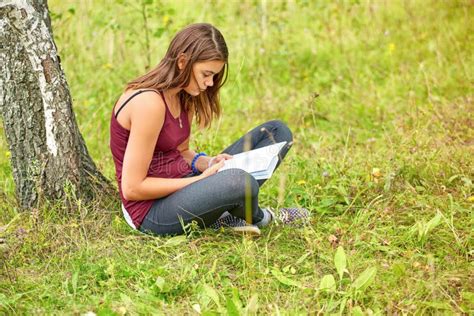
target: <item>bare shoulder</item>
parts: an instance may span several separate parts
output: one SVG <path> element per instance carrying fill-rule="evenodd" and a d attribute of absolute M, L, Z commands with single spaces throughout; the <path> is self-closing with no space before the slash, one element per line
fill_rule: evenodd
<path fill-rule="evenodd" d="M 125 128 L 130 130 L 133 121 L 137 120 L 156 120 L 161 118 L 159 117 L 164 117 L 165 111 L 165 105 L 158 91 L 153 90 L 145 91 L 137 94 L 138 90 L 126 90 L 118 100 L 114 108 L 114 113 L 117 113 L 122 105 L 127 102 L 125 106 L 122 109 L 117 117 L 117 121 Z"/>

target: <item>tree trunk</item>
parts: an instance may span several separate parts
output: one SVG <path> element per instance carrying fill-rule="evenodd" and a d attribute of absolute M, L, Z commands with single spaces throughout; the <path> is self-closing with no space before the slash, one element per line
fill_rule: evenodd
<path fill-rule="evenodd" d="M 109 182 L 97 169 L 88 152 L 78 128 L 73 110 L 70 93 L 53 38 L 46 0 L 0 0 L 0 110 L 3 117 L 5 133 L 11 153 L 11 160 L 17 195 L 21 208 L 34 207 L 43 198 L 54 200 L 63 197 L 66 190 L 75 189 L 75 194 L 81 197 L 93 197 L 98 188 L 109 191 L 111 187 Z"/>

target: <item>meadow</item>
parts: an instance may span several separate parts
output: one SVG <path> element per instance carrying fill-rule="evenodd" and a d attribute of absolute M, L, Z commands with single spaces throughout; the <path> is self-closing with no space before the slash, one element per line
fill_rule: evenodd
<path fill-rule="evenodd" d="M 0 314 L 72 314 L 123 315 L 158 314 L 249 315 L 341 314 L 360 315 L 405 314 L 474 314 L 473 180 L 474 126 L 474 2 L 466 0 L 450 1 L 421 0 L 397 1 L 215 1 L 53 0 L 49 2 L 55 39 L 71 91 L 74 111 L 91 156 L 105 176 L 114 181 L 114 167 L 108 145 L 110 116 L 113 104 L 127 82 L 158 63 L 173 35 L 188 23 L 209 21 L 222 31 L 230 51 L 229 78 L 221 93 L 223 116 L 206 131 L 194 126 L 192 147 L 214 155 L 257 124 L 276 118 L 288 123 L 296 140 L 284 163 L 260 191 L 260 204 L 273 207 L 298 206 L 311 210 L 311 223 L 303 227 L 276 225 L 263 229 L 261 238 L 249 238 L 218 231 L 192 229 L 188 235 L 166 238 L 146 236 L 132 231 L 122 218 L 118 197 L 101 197 L 94 203 L 84 203 L 71 191 L 63 203 L 45 203 L 23 213 L 18 207 L 3 128 L 0 135 Z"/>

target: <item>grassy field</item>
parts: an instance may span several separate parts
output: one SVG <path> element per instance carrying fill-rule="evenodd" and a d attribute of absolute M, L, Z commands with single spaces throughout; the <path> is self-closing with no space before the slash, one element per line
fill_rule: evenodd
<path fill-rule="evenodd" d="M 49 1 L 55 38 L 74 101 L 74 110 L 91 155 L 103 173 L 114 180 L 114 168 L 108 145 L 110 112 L 125 83 L 160 61 L 174 33 L 190 22 L 205 21 L 215 24 L 224 34 L 230 51 L 230 77 L 222 91 L 223 117 L 208 130 L 194 129 L 193 147 L 215 154 L 248 130 L 263 121 L 278 118 L 289 123 L 296 141 L 284 164 L 261 190 L 260 204 L 274 207 L 299 206 L 308 208 L 313 216 L 310 226 L 298 228 L 275 225 L 264 230 L 261 238 L 251 239 L 220 232 L 193 230 L 188 237 L 156 238 L 132 232 L 121 217 L 118 200 L 84 204 L 71 193 L 64 204 L 44 205 L 22 214 L 16 204 L 7 143 L 3 134 L 0 138 L 0 237 L 5 241 L 0 246 L 0 314 L 84 314 L 91 311 L 98 315 L 177 314 L 261 314 L 288 315 L 312 313 L 364 315 L 381 314 L 474 314 L 473 182 L 474 124 L 474 3 L 470 1 L 272 1 L 186 2 L 160 1 Z"/>

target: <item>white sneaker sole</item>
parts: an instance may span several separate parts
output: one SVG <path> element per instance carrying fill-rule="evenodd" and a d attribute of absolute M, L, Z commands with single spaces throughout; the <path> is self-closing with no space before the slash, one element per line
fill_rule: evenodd
<path fill-rule="evenodd" d="M 252 236 L 260 236 L 261 234 L 261 232 L 259 228 L 255 226 L 251 225 L 246 225 L 248 226 L 230 227 L 228 228 L 234 233 Z"/>

